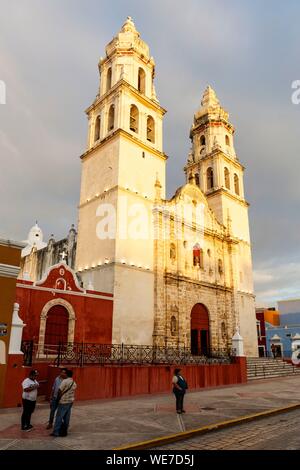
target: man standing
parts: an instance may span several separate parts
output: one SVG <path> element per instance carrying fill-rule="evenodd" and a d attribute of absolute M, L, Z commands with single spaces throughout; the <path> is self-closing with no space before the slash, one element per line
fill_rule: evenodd
<path fill-rule="evenodd" d="M 34 411 L 36 404 L 37 396 L 37 392 L 39 384 L 36 379 L 39 373 L 35 370 L 31 370 L 29 377 L 25 379 L 22 383 L 23 395 L 22 393 L 23 412 L 21 418 L 21 429 L 25 431 L 30 431 L 33 427 L 30 422 L 31 420 L 31 416 Z"/>
<path fill-rule="evenodd" d="M 56 415 L 53 433 L 49 435 L 56 437 L 62 436 L 66 436 L 68 429 L 71 415 L 71 411 L 74 400 L 75 395 L 75 391 L 77 387 L 76 383 L 72 378 L 74 373 L 70 370 L 66 370 L 67 378 L 63 380 L 59 388 L 58 397 L 59 402 Z"/>
<path fill-rule="evenodd" d="M 183 404 L 184 396 L 188 387 L 187 383 L 183 377 L 178 373 L 182 370 L 178 368 L 174 370 L 174 375 L 172 380 L 173 388 L 173 392 L 176 398 L 176 410 L 178 414 L 185 413 L 185 411 L 183 408 Z"/>
<path fill-rule="evenodd" d="M 50 412 L 49 421 L 46 429 L 51 429 L 53 425 L 54 418 L 56 410 L 58 406 L 58 396 L 59 388 L 63 380 L 67 378 L 67 370 L 66 368 L 62 368 L 59 376 L 56 377 L 53 384 L 50 397 Z"/>

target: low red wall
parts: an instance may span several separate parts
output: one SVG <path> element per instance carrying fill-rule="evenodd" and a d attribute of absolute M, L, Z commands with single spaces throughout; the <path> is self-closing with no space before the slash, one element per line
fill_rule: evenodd
<path fill-rule="evenodd" d="M 171 382 L 174 370 L 177 366 L 130 366 L 99 366 L 76 367 L 72 368 L 77 385 L 76 400 L 84 400 L 123 397 L 144 394 L 151 394 L 169 392 L 171 389 Z M 213 387 L 247 382 L 246 358 L 236 358 L 235 363 L 231 364 L 215 365 L 196 365 L 180 366 L 183 374 L 189 385 L 189 389 L 199 389 L 207 387 Z M 49 397 L 52 384 L 59 371 L 56 367 L 49 366 L 48 372 L 47 397 Z"/>
<path fill-rule="evenodd" d="M 76 400 L 84 400 L 123 397 L 127 397 L 142 394 L 152 394 L 170 392 L 173 373 L 176 367 L 180 367 L 189 385 L 189 390 L 248 382 L 247 381 L 246 358 L 236 358 L 233 364 L 171 366 L 161 366 L 157 365 L 141 366 L 130 365 L 126 366 L 97 366 L 71 367 L 74 373 L 74 378 L 78 386 L 76 394 Z M 9 355 L 3 403 L 4 408 L 21 406 L 22 398 L 22 392 L 21 383 L 28 375 L 32 368 L 37 369 L 39 373 L 39 379 L 41 386 L 39 392 L 40 396 L 44 394 L 49 398 L 52 385 L 55 378 L 59 373 L 59 368 L 41 363 L 28 367 L 22 366 L 23 359 L 22 355 L 15 356 Z"/>

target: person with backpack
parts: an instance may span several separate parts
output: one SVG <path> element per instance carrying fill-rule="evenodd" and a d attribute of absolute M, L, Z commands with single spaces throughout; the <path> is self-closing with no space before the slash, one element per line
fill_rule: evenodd
<path fill-rule="evenodd" d="M 178 414 L 185 413 L 185 411 L 183 408 L 183 403 L 185 394 L 188 387 L 188 385 L 186 381 L 182 375 L 180 375 L 180 371 L 182 370 L 178 368 L 174 370 L 174 375 L 172 380 L 173 388 L 173 392 L 176 398 L 176 410 Z"/>
<path fill-rule="evenodd" d="M 53 426 L 54 417 L 58 406 L 58 396 L 59 388 L 63 380 L 67 378 L 67 370 L 66 368 L 62 368 L 60 373 L 55 379 L 52 388 L 50 398 L 50 412 L 48 424 L 46 429 L 51 429 Z"/>
<path fill-rule="evenodd" d="M 70 370 L 66 370 L 67 378 L 62 381 L 59 389 L 57 398 L 58 404 L 54 426 L 53 433 L 49 434 L 54 437 L 63 437 L 67 436 L 68 429 L 71 415 L 71 411 L 73 404 L 75 396 L 75 391 L 77 387 L 76 383 L 73 379 L 73 372 Z"/>

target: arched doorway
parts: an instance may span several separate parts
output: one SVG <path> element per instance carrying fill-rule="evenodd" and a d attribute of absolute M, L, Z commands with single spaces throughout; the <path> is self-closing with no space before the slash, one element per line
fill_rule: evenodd
<path fill-rule="evenodd" d="M 191 313 L 191 353 L 194 355 L 207 355 L 209 348 L 209 316 L 207 308 L 202 304 L 197 304 L 193 306 Z"/>
<path fill-rule="evenodd" d="M 61 343 L 67 343 L 68 341 L 69 316 L 69 312 L 64 306 L 60 305 L 55 305 L 48 310 L 46 324 L 45 337 L 44 344 L 48 346 L 53 346 L 57 345 Z"/>

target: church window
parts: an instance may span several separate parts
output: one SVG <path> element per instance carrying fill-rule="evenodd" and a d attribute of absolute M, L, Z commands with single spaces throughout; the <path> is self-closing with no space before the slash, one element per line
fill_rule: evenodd
<path fill-rule="evenodd" d="M 214 186 L 214 179 L 213 170 L 210 166 L 207 170 L 207 188 L 208 190 L 213 188 Z"/>
<path fill-rule="evenodd" d="M 211 257 L 211 250 L 209 249 L 208 248 L 207 253 L 208 257 Z"/>
<path fill-rule="evenodd" d="M 230 174 L 228 168 L 225 167 L 224 169 L 224 173 L 225 187 L 228 189 L 230 189 Z"/>
<path fill-rule="evenodd" d="M 239 178 L 237 174 L 235 174 L 234 177 L 234 184 L 235 192 L 238 196 L 240 194 L 239 183 Z"/>
<path fill-rule="evenodd" d="M 205 136 L 203 134 L 200 138 L 200 145 L 203 146 L 206 144 Z"/>
<path fill-rule="evenodd" d="M 111 105 L 109 109 L 108 118 L 108 132 L 114 129 L 114 118 L 115 112 L 114 105 Z"/>
<path fill-rule="evenodd" d="M 153 143 L 155 143 L 155 124 L 154 120 L 152 116 L 148 116 L 147 119 L 147 140 Z"/>
<path fill-rule="evenodd" d="M 170 246 L 170 259 L 173 261 L 177 260 L 176 259 L 176 247 L 174 243 L 171 243 Z"/>
<path fill-rule="evenodd" d="M 203 250 L 201 249 L 199 244 L 197 243 L 193 248 L 193 265 L 195 266 L 199 266 L 202 270 L 204 266 L 203 254 Z"/>
<path fill-rule="evenodd" d="M 108 92 L 109 91 L 111 87 L 112 77 L 112 72 L 111 67 L 110 67 L 107 72 L 106 81 L 106 92 Z"/>
<path fill-rule="evenodd" d="M 197 172 L 195 175 L 195 183 L 198 187 L 200 184 L 199 174 Z"/>
<path fill-rule="evenodd" d="M 99 140 L 100 136 L 100 125 L 101 123 L 100 116 L 97 116 L 96 120 L 95 125 L 94 140 L 95 142 Z"/>
<path fill-rule="evenodd" d="M 141 68 L 139 68 L 138 73 L 138 91 L 144 94 L 145 94 L 145 79 L 146 75 L 144 70 Z"/>
<path fill-rule="evenodd" d="M 138 109 L 135 105 L 131 105 L 130 112 L 130 130 L 134 132 L 138 133 L 139 119 L 139 113 Z"/>
<path fill-rule="evenodd" d="M 225 138 L 225 142 L 227 146 L 230 146 L 230 140 L 228 135 L 226 135 Z"/>
<path fill-rule="evenodd" d="M 171 319 L 171 335 L 174 336 L 176 335 L 177 331 L 177 321 L 175 316 L 172 316 Z"/>

